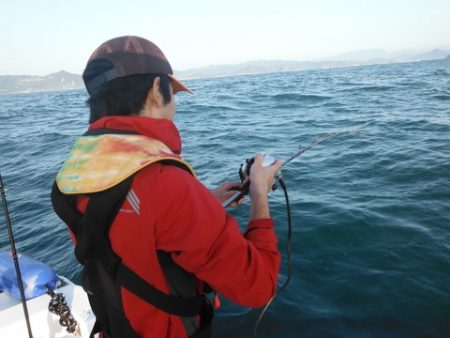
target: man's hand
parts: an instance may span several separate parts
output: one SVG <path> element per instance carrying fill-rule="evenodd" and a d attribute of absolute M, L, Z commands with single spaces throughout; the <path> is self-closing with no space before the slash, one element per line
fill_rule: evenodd
<path fill-rule="evenodd" d="M 218 199 L 221 203 L 225 202 L 227 200 L 231 197 L 235 195 L 241 188 L 242 187 L 242 183 L 237 181 L 227 181 L 223 183 L 220 186 L 215 189 L 210 191 L 218 198 Z M 242 198 L 236 202 L 234 202 L 229 206 L 231 207 L 235 207 L 238 205 L 243 203 L 244 199 L 245 198 Z"/>
<path fill-rule="evenodd" d="M 261 195 L 267 195 L 270 190 L 271 190 L 274 183 L 274 177 L 281 167 L 282 163 L 280 160 L 276 160 L 272 165 L 265 167 L 263 165 L 264 155 L 260 154 L 256 154 L 254 163 L 251 168 L 250 173 L 250 196 Z"/>
<path fill-rule="evenodd" d="M 250 220 L 265 218 L 270 218 L 270 214 L 267 194 L 271 189 L 274 183 L 274 177 L 281 167 L 283 163 L 279 160 L 276 160 L 275 163 L 267 167 L 263 167 L 263 162 L 264 156 L 258 153 L 255 157 L 255 161 L 250 170 L 250 190 L 249 192 L 252 203 L 251 205 Z"/>

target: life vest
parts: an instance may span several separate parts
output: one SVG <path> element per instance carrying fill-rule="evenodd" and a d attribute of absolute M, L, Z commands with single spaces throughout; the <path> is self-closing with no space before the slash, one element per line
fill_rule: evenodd
<path fill-rule="evenodd" d="M 76 142 L 69 158 L 58 173 L 52 192 L 52 203 L 56 213 L 69 227 L 76 238 L 75 253 L 77 259 L 83 266 L 83 286 L 87 293 L 92 309 L 97 317 L 97 323 L 91 335 L 101 330 L 107 338 L 125 337 L 134 338 L 138 337 L 125 315 L 122 304 L 120 287 L 123 287 L 157 308 L 170 314 L 180 316 L 189 336 L 193 338 L 205 338 L 211 336 L 211 326 L 213 310 L 207 295 L 197 295 L 195 276 L 174 263 L 169 253 L 157 251 L 158 259 L 173 294 L 167 295 L 154 287 L 121 262 L 120 258 L 112 249 L 108 236 L 109 230 L 129 191 L 134 174 L 152 163 L 158 162 L 168 165 L 176 165 L 195 175 L 191 167 L 162 143 L 144 136 L 127 134 L 114 130 L 96 130 L 87 133 Z M 89 200 L 84 214 L 80 213 L 76 206 L 76 200 L 79 195 L 88 196 Z M 105 177 L 97 174 L 101 172 L 105 172 Z"/>

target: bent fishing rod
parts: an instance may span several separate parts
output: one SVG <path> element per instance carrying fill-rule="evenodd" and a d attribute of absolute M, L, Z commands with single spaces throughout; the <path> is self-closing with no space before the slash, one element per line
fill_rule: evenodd
<path fill-rule="evenodd" d="M 18 283 L 21 299 L 23 309 L 26 321 L 29 338 L 33 338 L 27 306 L 26 301 L 24 289 L 18 257 L 16 249 L 14 237 L 9 213 L 7 203 L 3 181 L 0 172 L 0 193 L 2 201 L 4 215 L 8 231 L 9 238 L 11 250 L 11 254 L 14 262 Z"/>
<path fill-rule="evenodd" d="M 228 208 L 231 204 L 239 200 L 249 192 L 250 181 L 247 178 L 250 171 L 251 166 L 254 161 L 254 157 L 250 159 L 247 159 L 245 164 L 242 164 L 239 173 L 240 177 L 243 184 L 242 188 L 234 195 L 222 203 L 223 208 Z M 299 147 L 298 151 L 291 156 L 283 162 L 279 171 L 279 172 L 287 165 L 305 152 L 315 147 L 320 144 L 330 140 L 338 136 L 345 134 L 350 133 L 349 131 L 344 131 L 342 132 L 337 132 L 331 133 L 325 136 L 320 138 L 316 138 L 315 141 L 306 147 Z M 264 156 L 263 167 L 271 166 L 276 160 L 268 154 L 262 153 Z M 276 176 L 281 177 L 281 175 L 279 174 Z"/>

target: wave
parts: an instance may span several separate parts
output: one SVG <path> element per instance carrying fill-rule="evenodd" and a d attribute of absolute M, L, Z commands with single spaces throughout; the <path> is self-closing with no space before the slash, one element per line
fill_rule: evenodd
<path fill-rule="evenodd" d="M 441 76 L 446 77 L 450 76 L 450 73 L 447 71 L 443 69 L 438 69 L 433 72 L 432 71 L 432 75 L 437 76 Z"/>
<path fill-rule="evenodd" d="M 357 86 L 350 88 L 346 88 L 335 90 L 338 92 L 379 92 L 390 91 L 396 89 L 396 87 L 391 85 L 369 85 L 363 86 L 365 85 L 359 85 L 361 86 Z"/>
<path fill-rule="evenodd" d="M 289 100 L 303 102 L 318 102 L 325 101 L 331 99 L 331 96 L 312 94 L 288 93 L 283 93 L 281 94 L 276 94 L 271 97 L 276 101 L 282 101 Z"/>
<path fill-rule="evenodd" d="M 450 100 L 450 95 L 446 94 L 441 94 L 439 95 L 435 95 L 431 96 L 431 98 L 442 101 L 446 101 Z"/>

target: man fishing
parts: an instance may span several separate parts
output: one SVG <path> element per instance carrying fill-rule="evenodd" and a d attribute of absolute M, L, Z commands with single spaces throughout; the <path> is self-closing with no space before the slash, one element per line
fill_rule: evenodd
<path fill-rule="evenodd" d="M 278 161 L 269 166 L 263 166 L 263 156 L 257 154 L 249 175 L 250 184 L 249 193 L 251 202 L 247 230 L 242 234 L 235 219 L 220 204 L 234 194 L 239 185 L 228 181 L 211 192 L 196 177 L 192 168 L 181 156 L 181 139 L 173 120 L 176 108 L 174 95 L 182 91 L 192 91 L 174 77 L 171 66 L 162 51 L 153 43 L 140 37 L 126 36 L 106 41 L 95 50 L 88 61 L 82 77 L 89 93 L 90 125 L 87 132 L 75 142 L 69 157 L 58 173 L 52 194 L 52 201 L 56 212 L 68 225 L 75 244 L 75 256 L 84 265 L 83 284 L 97 318 L 96 331 L 101 331 L 104 337 L 211 337 L 212 306 L 203 292 L 212 290 L 242 306 L 259 307 L 267 303 L 275 293 L 280 261 L 273 221 L 270 214 L 267 194 L 282 163 Z"/>

